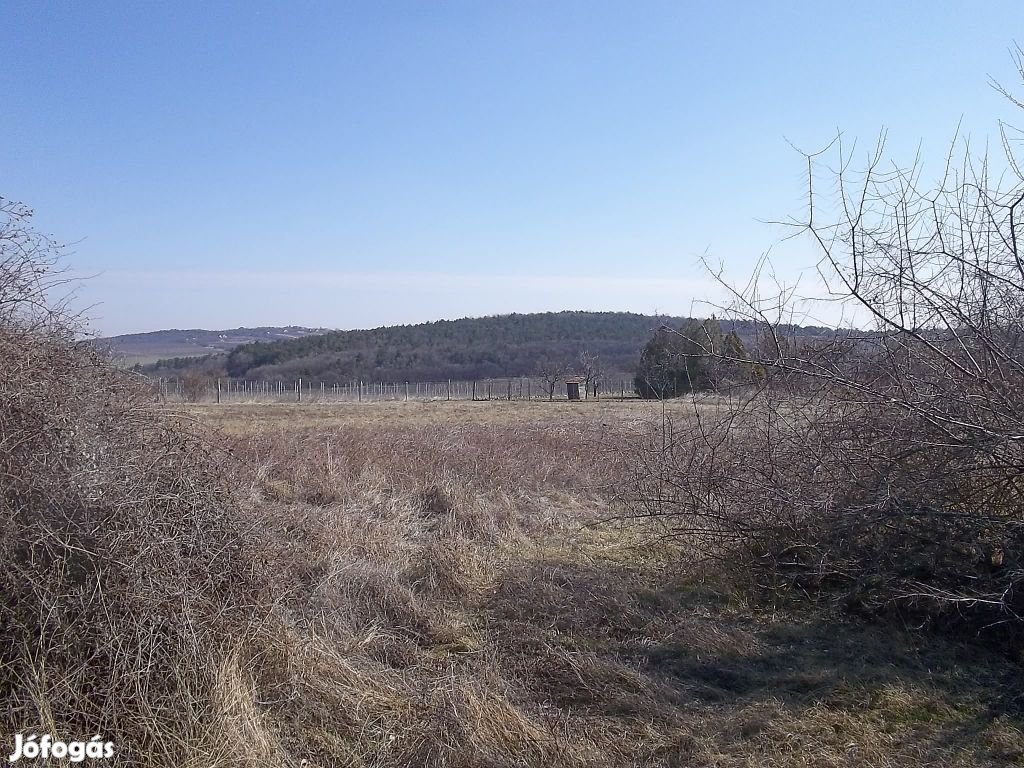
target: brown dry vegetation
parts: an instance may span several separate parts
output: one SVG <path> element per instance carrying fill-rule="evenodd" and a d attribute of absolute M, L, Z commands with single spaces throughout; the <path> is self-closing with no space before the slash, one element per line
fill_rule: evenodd
<path fill-rule="evenodd" d="M 737 587 L 729 568 L 698 566 L 687 538 L 665 539 L 657 521 L 609 522 L 622 472 L 658 410 L 636 403 L 514 405 L 461 403 L 310 406 L 193 407 L 185 420 L 155 410 L 146 391 L 76 345 L 11 330 L 5 337 L 2 387 L 5 551 L 2 678 L 4 730 L 84 737 L 98 731 L 119 746 L 116 764 L 151 766 L 617 766 L 779 766 L 982 765 L 1024 763 L 1019 667 L 983 647 L 883 625 L 856 624 L 817 610 L 759 604 Z"/>
<path fill-rule="evenodd" d="M 651 522 L 606 523 L 626 446 L 639 426 L 638 404 L 516 409 L 502 404 L 437 403 L 338 407 L 330 410 L 264 406 L 192 409 L 201 421 L 225 427 L 220 436 L 248 469 L 251 505 L 275 590 L 273 631 L 262 636 L 260 654 L 241 659 L 222 683 L 236 732 L 258 742 L 267 762 L 381 766 L 650 765 L 782 766 L 981 765 L 1024 762 L 1024 741 L 1016 695 L 1022 690 L 1018 667 L 983 647 L 887 626 L 855 623 L 816 611 L 759 604 L 736 590 L 730 574 L 693 565 L 686 540 L 663 540 Z"/>
<path fill-rule="evenodd" d="M 60 740 L 88 739 L 95 732 L 116 745 L 116 766 L 446 766 L 971 766 L 1024 763 L 1020 664 L 978 643 L 884 623 L 852 622 L 819 603 L 761 603 L 728 560 L 696 562 L 695 553 L 708 547 L 657 516 L 616 522 L 616 491 L 626 476 L 677 479 L 658 468 L 666 447 L 663 413 L 639 403 L 521 404 L 418 403 L 331 407 L 198 407 L 183 415 L 163 411 L 146 382 L 116 369 L 74 338 L 74 321 L 46 302 L 49 244 L 24 229 L 25 210 L 0 202 L 0 360 L 0 722 L 7 733 L 48 733 Z M 708 399 L 693 412 L 721 416 L 720 402 Z M 676 425 L 694 422 L 681 403 L 672 405 Z"/>
<path fill-rule="evenodd" d="M 980 645 L 882 624 L 855 623 L 815 608 L 758 603 L 725 564 L 697 564 L 693 539 L 665 536 L 657 518 L 616 523 L 614 493 L 658 413 L 635 403 L 553 404 L 517 410 L 506 404 L 451 403 L 337 407 L 192 408 L 189 419 L 161 412 L 144 386 L 72 341 L 13 324 L 0 335 L 0 417 L 4 570 L 0 606 L 0 720 L 5 731 L 85 738 L 97 732 L 117 746 L 116 765 L 171 766 L 783 766 L 984 765 L 1024 763 L 1019 664 Z"/>
<path fill-rule="evenodd" d="M 423 400 L 352 403 L 289 403 L 195 404 L 189 406 L 188 412 L 205 423 L 230 433 L 245 433 L 272 428 L 359 426 L 364 427 L 404 427 L 443 424 L 447 426 L 462 424 L 496 426 L 542 424 L 554 419 L 559 423 L 573 422 L 591 425 L 649 422 L 660 418 L 663 406 L 673 415 L 685 418 L 692 410 L 691 403 L 679 400 L 655 403 L 634 398 L 623 400 L 606 398 L 586 401 L 552 401 L 543 400 L 517 401 Z M 701 402 L 714 403 L 715 399 L 708 395 Z"/>

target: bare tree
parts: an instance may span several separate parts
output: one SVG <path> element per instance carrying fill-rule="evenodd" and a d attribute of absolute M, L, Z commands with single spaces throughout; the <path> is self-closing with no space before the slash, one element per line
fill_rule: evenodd
<path fill-rule="evenodd" d="M 186 401 L 194 403 L 202 400 L 210 391 L 213 381 L 211 377 L 197 370 L 188 370 L 181 376 L 181 389 L 183 397 Z"/>
<path fill-rule="evenodd" d="M 746 361 L 725 349 L 713 353 L 723 361 L 765 371 L 717 413 L 697 410 L 691 428 L 667 427 L 637 460 L 629 495 L 636 513 L 661 517 L 674 532 L 692 537 L 709 555 L 743 557 L 752 565 L 771 566 L 760 584 L 820 590 L 861 609 L 880 610 L 893 606 L 923 612 L 929 619 L 1004 626 L 1024 624 L 1024 360 L 1024 254 L 1020 248 L 1024 179 L 1009 128 L 1002 126 L 1003 157 L 975 156 L 966 140 L 954 139 L 938 184 L 926 185 L 919 160 L 906 167 L 887 164 L 882 140 L 860 167 L 840 136 L 825 151 L 805 154 L 808 205 L 805 218 L 787 224 L 810 238 L 822 254 L 818 270 L 832 300 L 864 317 L 860 329 L 838 331 L 825 338 L 808 338 L 790 333 L 798 298 L 788 290 L 767 290 L 758 278 L 735 290 L 726 316 L 754 321 L 758 335 Z M 835 197 L 825 201 L 820 178 L 830 173 Z M 839 211 L 826 221 L 824 211 Z"/>
<path fill-rule="evenodd" d="M 33 211 L 24 204 L 0 197 L 0 324 L 40 330 L 60 328 L 71 333 L 81 331 L 81 323 L 68 307 L 70 295 L 61 293 L 71 282 L 66 276 L 66 271 L 61 262 L 62 246 L 32 226 Z"/>
<path fill-rule="evenodd" d="M 579 367 L 580 373 L 584 381 L 586 397 L 597 396 L 597 390 L 603 373 L 599 357 L 591 352 L 585 350 L 579 354 Z"/>
<path fill-rule="evenodd" d="M 545 357 L 538 361 L 535 370 L 537 377 L 541 379 L 549 395 L 549 400 L 554 399 L 554 392 L 559 382 L 563 380 L 568 374 L 569 370 L 567 365 L 563 362 L 555 358 L 549 357 Z"/>

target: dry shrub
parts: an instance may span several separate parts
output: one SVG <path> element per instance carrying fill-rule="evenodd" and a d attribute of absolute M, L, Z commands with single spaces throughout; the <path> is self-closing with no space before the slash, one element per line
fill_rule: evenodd
<path fill-rule="evenodd" d="M 241 752 L 225 752 L 224 745 L 260 726 L 236 690 L 246 659 L 241 643 L 251 632 L 264 601 L 258 562 L 247 549 L 249 524 L 241 517 L 225 458 L 157 409 L 151 389 L 98 356 L 88 344 L 74 341 L 74 320 L 51 302 L 55 248 L 30 230 L 26 210 L 5 202 L 0 211 L 6 218 L 0 229 L 0 471 L 0 560 L 0 721 L 7 732 L 50 733 L 60 740 L 87 739 L 97 732 L 116 745 L 121 764 L 185 765 L 201 754 L 220 756 L 205 764 L 238 764 Z"/>
<path fill-rule="evenodd" d="M 881 146 L 859 172 L 838 139 L 833 160 L 836 200 L 822 201 L 815 178 L 822 172 L 816 155 L 807 155 L 810 208 L 800 231 L 809 234 L 822 255 L 818 271 L 833 300 L 854 308 L 870 325 L 816 338 L 783 335 L 781 320 L 797 310 L 792 293 L 765 293 L 759 276 L 734 294 L 733 314 L 754 323 L 759 336 L 750 360 L 711 347 L 706 354 L 727 364 L 752 366 L 769 374 L 756 391 L 739 393 L 717 413 L 706 413 L 676 432 L 669 420 L 653 433 L 634 460 L 634 481 L 627 495 L 635 512 L 665 519 L 667 526 L 719 557 L 755 571 L 764 585 L 828 594 L 856 610 L 899 609 L 921 619 L 1017 634 L 1024 628 L 1024 253 L 1019 248 L 1024 181 L 1012 142 L 1005 141 L 1007 174 L 989 177 L 989 160 L 975 160 L 967 146 L 954 146 L 938 186 L 923 188 L 921 167 L 883 169 Z M 825 223 L 822 211 L 839 211 L 836 221 Z"/>
<path fill-rule="evenodd" d="M 1024 527 L 1021 516 L 1019 441 L 995 436 L 1016 429 L 1017 416 L 997 425 L 991 403 L 982 427 L 991 434 L 980 441 L 975 429 L 952 429 L 948 422 L 976 417 L 952 406 L 964 393 L 951 391 L 942 405 L 944 424 L 900 404 L 896 390 L 879 387 L 872 394 L 830 382 L 814 391 L 778 376 L 760 390 L 715 410 L 705 409 L 688 421 L 654 425 L 632 457 L 631 477 L 622 494 L 633 514 L 650 518 L 739 581 L 794 596 L 812 594 L 827 597 L 846 609 L 869 614 L 891 611 L 947 627 L 953 622 L 971 633 L 984 627 L 993 638 L 1016 630 L 1024 611 Z"/>

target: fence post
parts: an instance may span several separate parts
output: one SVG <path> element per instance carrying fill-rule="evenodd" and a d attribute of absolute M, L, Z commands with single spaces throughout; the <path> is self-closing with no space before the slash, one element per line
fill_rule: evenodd
<path fill-rule="evenodd" d="M 407 380 L 405 383 L 405 401 L 407 402 L 409 399 L 409 383 Z"/>
<path fill-rule="evenodd" d="M 218 377 L 216 384 L 217 384 L 216 389 L 216 400 L 217 404 L 221 404 L 221 381 Z"/>
<path fill-rule="evenodd" d="M 301 402 L 301 396 L 302 382 L 301 378 L 297 380 L 296 387 L 297 402 Z"/>

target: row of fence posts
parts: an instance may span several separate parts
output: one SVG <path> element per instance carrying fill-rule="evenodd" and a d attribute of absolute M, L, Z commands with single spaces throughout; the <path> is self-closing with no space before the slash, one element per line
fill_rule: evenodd
<path fill-rule="evenodd" d="M 549 392 L 542 383 L 526 378 L 478 381 L 406 382 L 367 382 L 354 380 L 349 384 L 328 384 L 322 381 L 317 383 L 300 379 L 289 385 L 281 381 L 217 379 L 211 385 L 191 386 L 179 379 L 161 379 L 157 381 L 161 397 L 198 401 L 211 399 L 218 404 L 227 401 L 256 401 L 263 400 L 282 401 L 357 402 L 409 400 L 549 400 Z M 632 382 L 621 380 L 618 387 L 599 386 L 596 394 L 592 391 L 586 392 L 585 398 L 613 398 L 625 399 L 628 392 L 632 397 Z M 567 399 L 564 386 L 555 390 L 554 399 Z"/>

